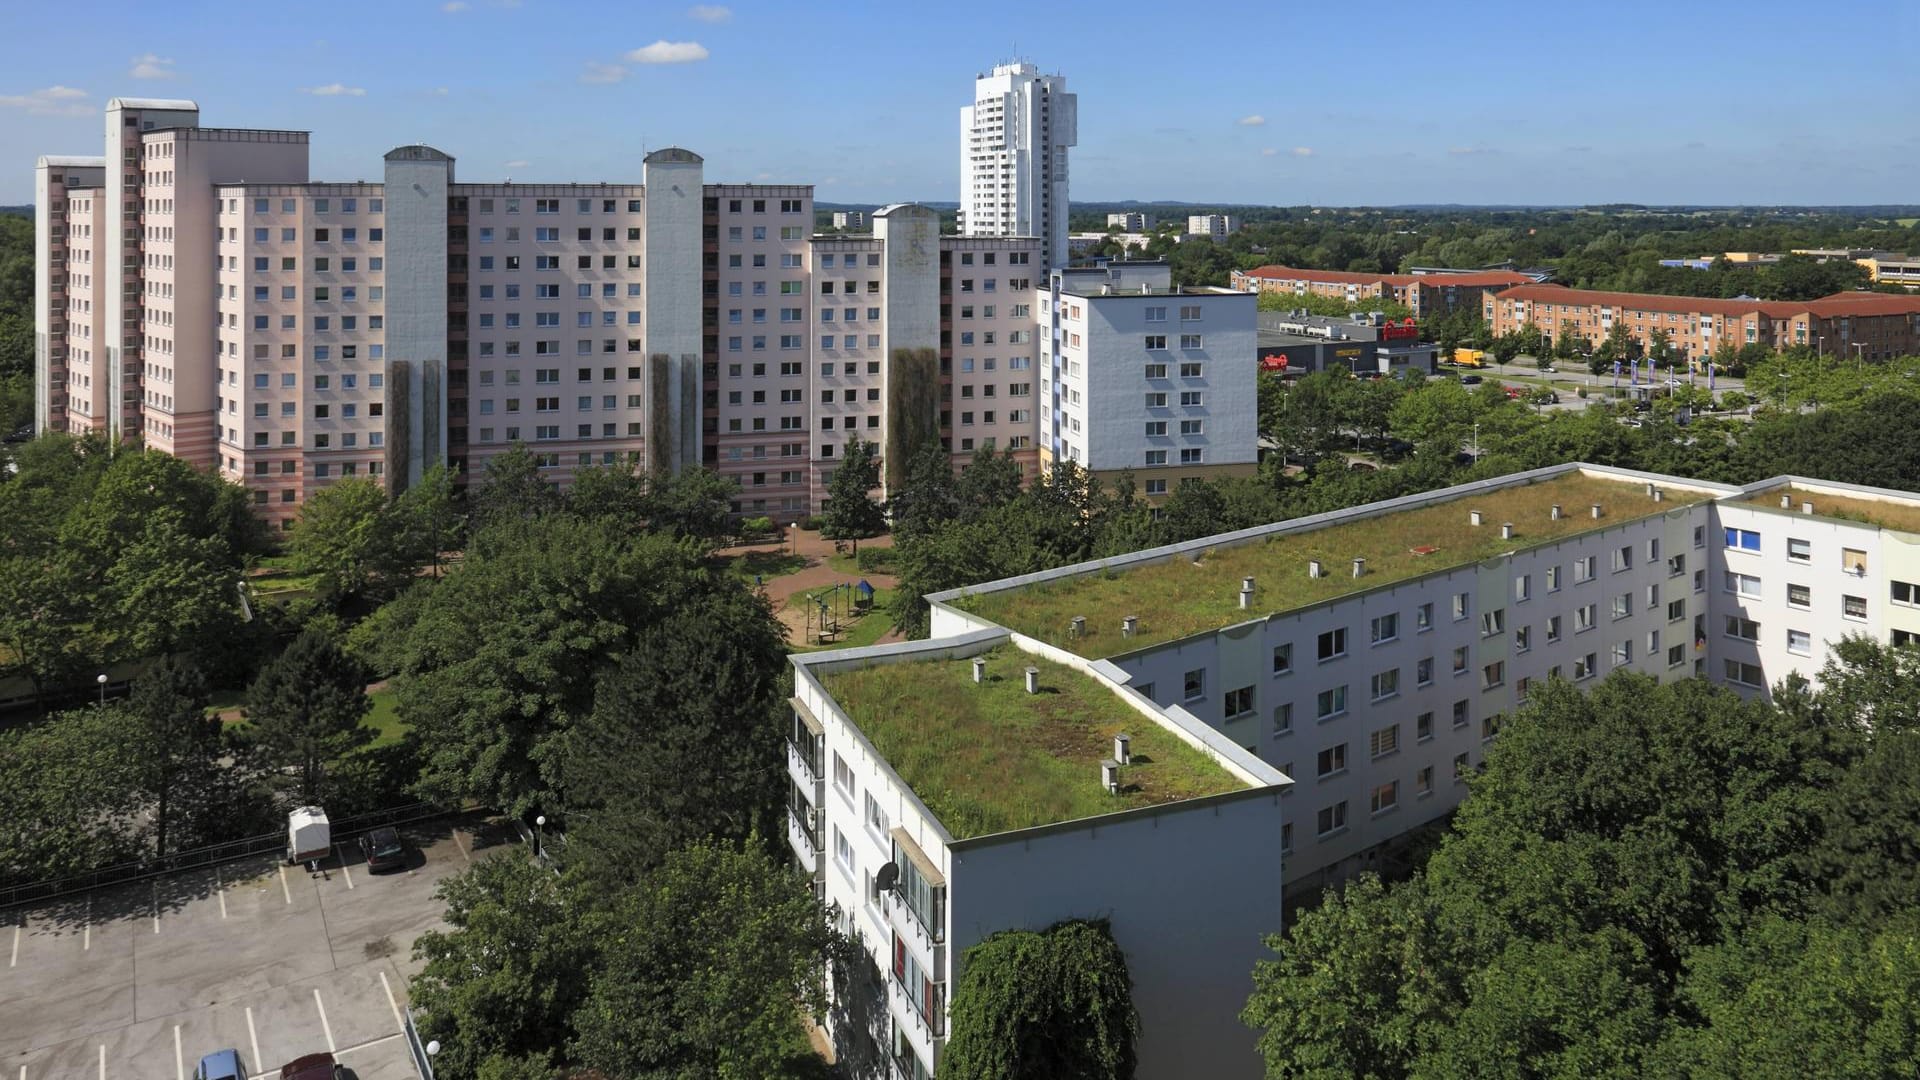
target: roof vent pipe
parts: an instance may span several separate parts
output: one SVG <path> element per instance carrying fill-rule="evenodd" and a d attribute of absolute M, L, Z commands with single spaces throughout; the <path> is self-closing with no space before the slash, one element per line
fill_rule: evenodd
<path fill-rule="evenodd" d="M 1325 570 L 1322 562 L 1318 559 L 1309 561 L 1309 574 L 1310 578 L 1321 578 L 1325 576 Z"/>
<path fill-rule="evenodd" d="M 1039 668 L 1032 666 L 1025 668 L 1025 689 L 1028 694 L 1037 694 L 1039 690 Z"/>
<path fill-rule="evenodd" d="M 1355 558 L 1352 562 L 1352 576 L 1358 578 L 1364 575 L 1366 562 L 1365 558 Z"/>
<path fill-rule="evenodd" d="M 1652 493 L 1652 498 L 1655 503 L 1661 503 L 1664 499 L 1664 492 L 1656 488 Z"/>
<path fill-rule="evenodd" d="M 1119 764 L 1127 764 L 1131 763 L 1130 742 L 1130 735 L 1123 733 L 1114 735 L 1113 746 L 1113 759 Z"/>
<path fill-rule="evenodd" d="M 1814 513 L 1814 504 L 1810 501 L 1806 501 L 1801 503 L 1801 510 L 1804 515 L 1811 515 Z"/>
<path fill-rule="evenodd" d="M 1791 494 L 1783 494 L 1780 498 L 1780 508 L 1791 509 L 1792 503 L 1792 498 Z"/>
<path fill-rule="evenodd" d="M 1086 632 L 1086 618 L 1083 616 L 1076 616 L 1071 620 L 1070 627 L 1070 636 L 1077 639 L 1085 636 Z"/>
<path fill-rule="evenodd" d="M 1483 523 L 1483 515 L 1481 511 L 1477 510 L 1471 510 L 1469 516 L 1470 524 L 1477 527 Z"/>
<path fill-rule="evenodd" d="M 1123 618 L 1121 630 L 1123 637 L 1131 637 L 1136 633 L 1138 624 L 1138 616 L 1130 615 Z"/>
<path fill-rule="evenodd" d="M 1501 530 L 1502 539 L 1512 539 L 1514 535 L 1514 525 L 1510 522 L 1502 523 Z"/>
<path fill-rule="evenodd" d="M 984 681 L 986 666 L 986 660 L 983 658 L 974 658 L 972 662 L 972 681 L 977 684 L 982 684 Z"/>
<path fill-rule="evenodd" d="M 1101 785 L 1111 795 L 1117 795 L 1119 791 L 1119 763 L 1109 759 L 1101 762 Z"/>
<path fill-rule="evenodd" d="M 1564 515 L 1563 506 L 1560 504 L 1552 504 L 1550 514 L 1551 520 L 1558 520 L 1562 519 Z"/>
<path fill-rule="evenodd" d="M 1658 495 L 1658 490 L 1655 484 L 1649 481 L 1646 486 L 1646 494 L 1651 497 Z"/>
<path fill-rule="evenodd" d="M 1599 504 L 1592 504 L 1590 507 L 1590 514 L 1593 519 L 1600 519 L 1603 515 L 1603 507 Z"/>

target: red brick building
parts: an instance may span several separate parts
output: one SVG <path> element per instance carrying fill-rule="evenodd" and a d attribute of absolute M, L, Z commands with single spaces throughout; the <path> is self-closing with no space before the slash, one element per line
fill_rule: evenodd
<path fill-rule="evenodd" d="M 1234 271 L 1230 277 L 1231 287 L 1239 291 L 1316 296 L 1337 299 L 1359 306 L 1368 300 L 1381 299 L 1394 300 L 1406 306 L 1417 317 L 1440 316 L 1462 306 L 1478 306 L 1489 293 L 1531 282 L 1535 279 L 1520 273 L 1497 271 L 1449 274 L 1376 274 L 1266 266 L 1247 271 Z"/>

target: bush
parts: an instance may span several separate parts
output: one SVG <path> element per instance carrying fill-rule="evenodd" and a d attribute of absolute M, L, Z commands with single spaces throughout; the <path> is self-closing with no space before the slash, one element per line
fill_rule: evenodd
<path fill-rule="evenodd" d="M 869 547 L 858 551 L 855 561 L 858 570 L 864 573 L 894 573 L 895 551 L 889 547 L 876 548 Z"/>
<path fill-rule="evenodd" d="M 1720 408 L 1731 411 L 1743 410 L 1750 404 L 1751 400 L 1748 395 L 1740 391 L 1728 391 L 1720 394 Z"/>
<path fill-rule="evenodd" d="M 776 531 L 772 519 L 767 516 L 759 516 L 745 519 L 740 522 L 739 530 L 742 538 L 750 540 L 772 535 Z"/>
<path fill-rule="evenodd" d="M 1581 399 L 1585 399 L 1589 397 L 1588 389 L 1584 387 L 1581 387 L 1576 390 L 1577 396 Z"/>

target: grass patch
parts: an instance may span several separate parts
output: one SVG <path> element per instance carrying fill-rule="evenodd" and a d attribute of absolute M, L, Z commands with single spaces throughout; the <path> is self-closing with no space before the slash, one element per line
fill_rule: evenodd
<path fill-rule="evenodd" d="M 390 686 L 368 694 L 373 705 L 362 721 L 362 725 L 374 729 L 376 737 L 362 750 L 370 750 L 395 744 L 401 741 L 411 728 L 397 716 L 397 693 Z M 215 703 L 210 709 L 225 708 L 236 708 L 243 703 L 244 691 L 229 691 L 216 696 Z M 229 728 L 245 722 L 236 714 L 226 718 L 223 723 Z M 225 699 L 231 694 L 231 700 Z"/>
<path fill-rule="evenodd" d="M 887 610 L 892 590 L 876 589 L 873 602 L 866 613 L 843 625 L 842 633 L 834 640 L 825 644 L 802 644 L 793 647 L 793 651 L 803 652 L 862 647 L 877 643 L 892 626 L 891 612 Z M 788 599 L 789 608 L 805 598 L 797 595 Z"/>
<path fill-rule="evenodd" d="M 1641 484 L 1574 475 L 1453 499 L 1426 507 L 1201 552 L 1197 563 L 1187 555 L 1125 570 L 1084 574 L 1042 586 L 963 597 L 955 605 L 1027 635 L 1088 656 L 1106 656 L 1217 629 L 1266 614 L 1289 611 L 1689 505 L 1709 496 L 1671 489 L 1663 503 L 1652 502 Z M 1237 605 L 1241 578 L 1256 578 L 1254 609 L 1242 612 Z M 1121 637 L 1121 620 L 1135 614 L 1141 621 L 1133 638 Z M 1087 636 L 1068 638 L 1073 617 L 1087 617 Z M 1366 559 L 1366 575 L 1353 578 L 1350 564 L 1355 557 Z M 1310 578 L 1308 562 L 1321 560 L 1327 577 Z M 1500 525 L 1507 521 L 1517 526 L 1514 539 L 1501 539 Z M 1470 526 L 1468 512 L 1481 509 L 1485 524 Z M 1603 520 L 1591 520 L 1587 507 L 1603 505 Z M 1558 503 L 1566 515 L 1552 521 L 1549 506 Z"/>
<path fill-rule="evenodd" d="M 758 577 L 766 581 L 800 571 L 808 565 L 807 557 L 782 549 L 751 551 L 718 559 L 725 572 L 749 582 Z"/>
<path fill-rule="evenodd" d="M 1920 506 L 1823 493 L 1789 485 L 1773 488 L 1750 497 L 1744 501 L 1756 506 L 1780 510 L 1779 501 L 1782 494 L 1790 495 L 1792 501 L 1791 514 L 1800 515 L 1802 502 L 1812 502 L 1815 517 L 1845 520 L 1898 531 L 1920 534 Z"/>
<path fill-rule="evenodd" d="M 986 654 L 989 675 L 983 685 L 971 683 L 971 659 L 900 662 L 820 675 L 826 690 L 956 839 L 1071 820 L 1235 790 L 1245 786 L 1208 757 L 1178 740 L 1082 673 L 1004 645 Z M 1129 732 L 1136 762 L 1121 769 L 1121 794 L 1109 795 L 1100 784 L 1099 762 L 1111 756 L 1113 735 Z M 1041 692 L 1030 696 L 1023 688 L 1023 669 L 1039 667 Z"/>

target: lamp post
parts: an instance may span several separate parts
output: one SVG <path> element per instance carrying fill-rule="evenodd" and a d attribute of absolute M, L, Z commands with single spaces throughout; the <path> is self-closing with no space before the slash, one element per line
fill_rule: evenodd
<path fill-rule="evenodd" d="M 1856 360 L 1858 365 L 1863 368 L 1864 366 L 1864 349 L 1868 343 L 1864 342 L 1852 342 L 1850 346 L 1856 350 Z"/>
<path fill-rule="evenodd" d="M 798 542 L 797 531 L 799 527 L 799 522 L 792 522 L 788 527 L 788 533 L 790 544 L 790 553 L 797 554 L 797 546 Z"/>
<path fill-rule="evenodd" d="M 546 819 L 545 815 L 538 815 L 536 819 L 535 850 L 536 859 L 544 856 L 543 832 Z"/>
<path fill-rule="evenodd" d="M 99 703 L 101 708 L 104 708 L 106 688 L 109 680 L 108 675 L 103 672 L 98 674 L 96 680 L 99 690 Z"/>

